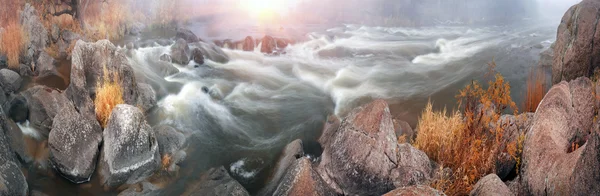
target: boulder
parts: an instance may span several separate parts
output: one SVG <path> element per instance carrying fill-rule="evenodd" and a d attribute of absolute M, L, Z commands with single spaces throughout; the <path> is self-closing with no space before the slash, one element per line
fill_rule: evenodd
<path fill-rule="evenodd" d="M 406 141 L 398 141 L 401 142 L 407 142 L 407 143 L 415 139 L 416 135 L 412 128 L 411 127 L 406 121 L 396 120 L 395 119 L 393 120 L 395 132 L 397 137 L 399 138 L 401 137 L 405 137 L 406 139 Z"/>
<path fill-rule="evenodd" d="M 138 89 L 136 79 L 132 68 L 124 53 L 120 52 L 109 40 L 101 40 L 95 43 L 89 43 L 79 40 L 76 44 L 72 54 L 72 63 L 71 68 L 70 83 L 65 92 L 68 98 L 73 101 L 77 110 L 89 119 L 95 119 L 94 105 L 92 99 L 95 95 L 96 89 L 99 83 L 104 83 L 104 67 L 113 74 L 118 74 L 119 78 L 119 83 L 123 93 L 123 99 L 126 104 L 135 105 L 138 101 Z"/>
<path fill-rule="evenodd" d="M 154 90 L 151 85 L 143 83 L 138 83 L 138 89 L 139 93 L 137 105 L 140 106 L 144 113 L 148 113 L 151 109 L 157 105 L 156 94 Z"/>
<path fill-rule="evenodd" d="M 203 173 L 200 177 L 199 181 L 191 183 L 187 188 L 186 192 L 181 195 L 183 196 L 202 196 L 206 195 L 219 196 L 248 196 L 249 194 L 244 188 L 244 187 L 232 178 L 225 169 L 226 168 L 222 167 L 217 168 L 213 168 Z"/>
<path fill-rule="evenodd" d="M 167 63 L 172 63 L 172 59 L 170 55 L 168 54 L 162 54 L 159 58 L 160 61 L 169 62 Z"/>
<path fill-rule="evenodd" d="M 469 195 L 472 196 L 510 196 L 514 195 L 504 183 L 498 176 L 494 174 L 490 174 L 480 179 L 475 185 Z"/>
<path fill-rule="evenodd" d="M 244 39 L 243 43 L 243 47 L 241 48 L 245 51 L 254 51 L 255 46 L 254 39 L 250 36 L 248 36 Z"/>
<path fill-rule="evenodd" d="M 53 24 L 51 27 L 50 35 L 51 35 L 52 42 L 55 43 L 59 40 L 60 36 L 60 29 L 58 25 L 59 24 Z"/>
<path fill-rule="evenodd" d="M 203 54 L 201 50 L 197 48 L 194 48 L 191 53 L 191 57 L 194 62 L 198 64 L 204 64 L 204 58 Z"/>
<path fill-rule="evenodd" d="M 55 59 L 45 52 L 41 52 L 36 62 L 35 72 L 38 74 L 37 83 L 51 87 L 62 87 L 66 86 L 68 82 L 64 78 L 58 71 L 56 66 Z M 55 85 L 57 86 L 50 86 Z"/>
<path fill-rule="evenodd" d="M 600 45 L 593 43 L 600 43 L 600 34 L 597 30 L 600 25 L 598 15 L 600 15 L 600 2 L 595 0 L 583 0 L 582 2 L 570 8 L 563 17 L 557 31 L 557 37 L 554 50 L 554 56 L 552 70 L 552 76 L 553 84 L 557 84 L 561 81 L 569 81 L 577 78 L 583 76 L 587 77 L 592 76 L 594 71 L 600 64 Z"/>
<path fill-rule="evenodd" d="M 34 75 L 32 70 L 31 67 L 23 64 L 20 64 L 19 67 L 19 75 L 21 75 L 23 77 L 32 77 Z"/>
<path fill-rule="evenodd" d="M 397 187 L 401 187 L 421 184 L 431 178 L 432 168 L 428 157 L 422 152 L 407 144 L 399 145 L 396 136 L 388 104 L 382 100 L 377 100 L 362 107 L 354 109 L 341 123 L 338 128 L 332 127 L 328 122 L 323 134 L 319 140 L 324 148 L 318 170 L 325 181 L 338 192 L 347 195 L 378 195 L 386 193 Z"/>
<path fill-rule="evenodd" d="M 222 49 L 213 44 L 209 44 L 201 42 L 199 43 L 192 44 L 196 47 L 201 51 L 205 58 L 215 62 L 225 64 L 229 62 L 229 58 Z"/>
<path fill-rule="evenodd" d="M 183 150 L 186 146 L 186 136 L 181 133 L 172 127 L 168 126 L 161 125 L 153 128 L 156 136 L 159 147 L 159 151 L 162 159 L 166 156 L 170 158 L 169 165 L 163 165 L 165 170 L 173 172 L 178 170 L 178 166 L 186 157 L 186 152 Z"/>
<path fill-rule="evenodd" d="M 182 65 L 186 65 L 188 64 L 190 60 L 188 56 L 188 53 L 190 53 L 190 49 L 186 41 L 182 39 L 178 39 L 175 44 L 171 47 L 171 53 L 170 55 L 173 62 Z"/>
<path fill-rule="evenodd" d="M 191 30 L 184 28 L 177 28 L 176 37 L 176 39 L 182 39 L 189 43 L 199 42 L 200 40 Z"/>
<path fill-rule="evenodd" d="M 112 188 L 117 187 L 123 184 L 134 184 L 142 181 L 153 174 L 160 166 L 160 160 L 157 140 L 152 129 L 147 123 L 143 114 L 139 109 L 133 106 L 121 104 L 116 106 L 113 110 L 103 134 L 104 143 L 102 147 L 102 152 L 99 165 L 101 178 L 101 183 L 106 187 Z"/>
<path fill-rule="evenodd" d="M 17 73 L 11 70 L 7 69 L 1 69 L 0 72 L 0 88 L 3 88 L 4 92 L 7 93 L 11 93 L 16 92 L 21 88 L 22 82 L 23 81 L 20 75 Z"/>
<path fill-rule="evenodd" d="M 442 192 L 438 190 L 432 188 L 428 186 L 421 185 L 417 185 L 415 186 L 411 186 L 398 188 L 392 191 L 385 194 L 383 195 L 386 196 L 425 196 L 423 195 L 432 196 L 444 196 L 446 195 Z"/>
<path fill-rule="evenodd" d="M 600 182 L 600 168 L 598 167 L 600 158 L 600 134 L 596 131 L 591 132 L 594 115 L 594 108 L 595 100 L 593 93 L 591 81 L 586 78 L 579 78 L 568 83 L 562 82 L 552 87 L 541 102 L 536 112 L 531 129 L 526 136 L 522 158 L 521 180 L 526 189 L 533 195 L 555 195 L 559 194 L 570 195 L 592 195 L 600 193 L 600 186 L 596 183 Z"/>
<path fill-rule="evenodd" d="M 271 175 L 271 179 L 269 182 L 257 195 L 263 195 L 265 196 L 270 195 L 274 195 L 275 190 L 277 189 L 287 172 L 288 174 L 288 170 L 296 161 L 296 160 L 304 156 L 303 145 L 301 140 L 298 139 L 288 144 L 285 147 L 281 156 L 277 162 L 277 164 L 273 172 L 275 172 Z"/>
<path fill-rule="evenodd" d="M 149 66 L 152 71 L 163 78 L 169 76 L 179 73 L 179 70 L 170 63 L 172 62 L 160 60 L 158 61 L 149 61 Z"/>
<path fill-rule="evenodd" d="M 276 50 L 277 46 L 277 42 L 272 36 L 268 36 L 268 35 L 264 37 L 261 42 L 262 43 L 261 48 L 261 52 L 266 54 L 270 54 L 274 52 Z"/>
<path fill-rule="evenodd" d="M 49 135 L 48 143 L 49 149 L 49 157 L 51 165 L 64 177 L 74 183 L 81 183 L 89 181 L 96 167 L 99 150 L 102 140 L 102 130 L 98 122 L 87 119 L 76 111 L 73 105 L 70 103 L 65 107 L 61 108 L 60 112 L 55 117 L 53 123 L 53 128 Z"/>
<path fill-rule="evenodd" d="M 21 170 L 13 151 L 10 146 L 8 139 L 5 134 L 6 133 L 5 129 L 7 128 L 5 122 L 5 117 L 1 108 L 0 111 L 0 117 L 2 120 L 0 123 L 0 195 L 13 196 L 24 196 L 28 195 L 29 188 L 26 180 Z"/>
<path fill-rule="evenodd" d="M 47 136 L 52 128 L 54 118 L 58 113 L 61 109 L 68 106 L 70 102 L 64 94 L 50 88 L 42 86 L 34 86 L 21 94 L 26 98 L 29 109 L 29 120 L 32 126 L 36 128 L 41 133 L 45 136 Z"/>
<path fill-rule="evenodd" d="M 312 195 L 321 196 L 336 195 L 335 191 L 328 187 L 328 185 L 324 182 L 320 176 L 312 167 L 312 163 L 309 158 L 303 157 L 294 161 L 288 170 L 286 175 L 282 178 L 280 183 L 277 187 L 273 195 L 280 195 L 297 196 Z"/>
<path fill-rule="evenodd" d="M 501 127 L 503 131 L 500 149 L 506 149 L 508 144 L 518 145 L 519 136 L 523 140 L 525 135 L 530 128 L 534 117 L 534 113 L 525 113 L 514 117 L 516 116 L 510 115 L 505 115 L 501 116 L 497 123 Z M 517 162 L 508 152 L 503 151 L 498 154 L 498 159 L 496 163 L 496 174 L 502 179 L 506 179 L 514 170 L 516 166 Z"/>
<path fill-rule="evenodd" d="M 24 32 L 28 35 L 28 43 L 26 44 L 28 49 L 33 51 L 33 54 L 29 53 L 27 59 L 31 59 L 35 56 L 40 52 L 44 50 L 49 43 L 49 39 L 48 35 L 49 35 L 46 29 L 42 23 L 39 17 L 38 13 L 33 6 L 28 3 L 24 6 L 20 15 L 19 20 Z M 30 62 L 29 60 L 28 62 L 23 62 L 28 65 Z"/>

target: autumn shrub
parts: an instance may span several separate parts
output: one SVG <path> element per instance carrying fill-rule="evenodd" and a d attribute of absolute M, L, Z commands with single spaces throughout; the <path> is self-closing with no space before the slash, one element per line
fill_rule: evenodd
<path fill-rule="evenodd" d="M 15 21 L 6 25 L 4 31 L 0 35 L 0 53 L 6 55 L 8 59 L 8 64 L 10 68 L 15 68 L 19 66 L 19 57 L 21 53 L 24 49 L 26 43 L 28 39 L 22 28 L 20 24 Z"/>
<path fill-rule="evenodd" d="M 431 104 L 427 105 L 420 118 L 417 126 L 419 131 L 414 144 L 417 148 L 422 150 L 433 160 L 446 167 L 451 168 L 453 172 L 447 179 L 435 179 L 432 186 L 439 188 L 449 195 L 468 195 L 475 183 L 482 177 L 495 171 L 495 165 L 499 152 L 506 152 L 508 149 L 502 149 L 502 139 L 503 131 L 501 126 L 495 126 L 503 112 L 510 107 L 516 114 L 517 108 L 510 95 L 510 86 L 499 73 L 492 71 L 490 75 L 494 79 L 490 79 L 486 88 L 477 81 L 473 81 L 458 93 L 456 97 L 459 103 L 458 112 L 454 112 L 448 115 L 446 111 L 433 111 Z M 495 63 L 490 63 L 491 71 L 495 67 Z"/>
<path fill-rule="evenodd" d="M 118 74 L 110 74 L 104 65 L 103 72 L 103 80 L 99 81 L 96 90 L 96 96 L 94 101 L 95 105 L 96 116 L 102 127 L 106 127 L 107 123 L 109 119 L 113 109 L 119 104 L 124 104 L 122 89 L 120 85 L 120 80 Z"/>
<path fill-rule="evenodd" d="M 525 97 L 523 103 L 523 112 L 535 112 L 539 104 L 543 98 L 546 92 L 546 76 L 544 70 L 541 68 L 535 68 L 530 71 L 527 81 L 527 87 Z"/>

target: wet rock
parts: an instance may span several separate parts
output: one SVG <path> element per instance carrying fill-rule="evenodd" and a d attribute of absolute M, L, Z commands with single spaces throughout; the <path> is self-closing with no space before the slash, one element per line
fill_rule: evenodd
<path fill-rule="evenodd" d="M 562 82 L 552 87 L 541 102 L 536 112 L 531 129 L 526 136 L 522 158 L 522 164 L 521 179 L 526 189 L 533 195 L 554 195 L 558 194 L 575 195 L 588 195 L 600 192 L 600 187 L 596 185 L 600 180 L 600 170 L 598 166 L 600 158 L 600 137 L 596 131 L 590 132 L 594 117 L 594 109 L 595 99 L 593 95 L 591 80 L 585 78 L 579 78 L 568 83 Z M 575 149 L 576 145 L 581 147 Z"/>
<path fill-rule="evenodd" d="M 161 193 L 158 187 L 150 183 L 145 181 L 137 185 L 132 186 L 125 190 L 119 193 L 118 196 L 142 196 L 161 195 Z"/>
<path fill-rule="evenodd" d="M 224 167 L 210 169 L 201 175 L 199 181 L 192 183 L 186 188 L 188 190 L 181 196 L 202 196 L 206 195 L 221 196 L 247 196 L 250 194 L 243 188 L 244 187 L 232 178 L 228 174 Z"/>
<path fill-rule="evenodd" d="M 396 120 L 395 119 L 393 120 L 395 132 L 397 137 L 405 137 L 406 139 L 406 141 L 399 141 L 402 142 L 409 142 L 415 139 L 416 134 L 415 133 L 411 127 L 406 121 Z"/>
<path fill-rule="evenodd" d="M 38 74 L 37 81 L 52 81 L 52 83 L 58 83 L 56 84 L 46 84 L 42 82 L 37 82 L 51 87 L 56 87 L 51 85 L 65 86 L 67 85 L 65 80 L 62 75 L 58 71 L 58 70 L 56 66 L 55 59 L 45 52 L 41 52 L 36 62 L 36 66 L 35 70 Z"/>
<path fill-rule="evenodd" d="M 19 67 L 19 75 L 21 75 L 23 77 L 32 77 L 34 75 L 32 70 L 31 67 L 23 64 L 20 64 Z"/>
<path fill-rule="evenodd" d="M 170 55 L 168 54 L 162 54 L 159 58 L 160 61 L 169 62 L 167 63 L 172 63 L 172 59 Z"/>
<path fill-rule="evenodd" d="M 5 129 L 7 128 L 4 119 L 0 124 L 0 195 L 14 196 L 24 196 L 28 195 L 28 190 L 29 190 L 27 182 L 18 164 L 17 160 L 5 134 L 6 133 Z M 0 109 L 0 118 L 5 119 L 4 112 Z"/>
<path fill-rule="evenodd" d="M 0 70 L 0 86 L 5 92 L 6 93 L 11 93 L 15 92 L 19 90 L 22 84 L 22 80 L 21 76 L 17 73 L 11 70 L 7 69 L 4 69 Z"/>
<path fill-rule="evenodd" d="M 261 48 L 261 52 L 266 54 L 270 54 L 274 52 L 277 47 L 277 41 L 272 37 L 267 35 L 267 36 L 264 37 L 261 42 L 262 43 Z"/>
<path fill-rule="evenodd" d="M 7 140 L 9 144 L 11 150 L 15 153 L 17 160 L 25 164 L 30 164 L 33 160 L 33 156 L 28 153 L 30 149 L 25 143 L 24 136 L 23 132 L 20 129 L 13 121 L 9 120 L 6 116 L 2 115 L 0 118 L 4 123 L 2 123 L 4 128 L 4 133 Z"/>
<path fill-rule="evenodd" d="M 514 195 L 498 176 L 494 174 L 490 174 L 480 179 L 475 185 L 469 195 L 472 196 L 509 196 Z"/>
<path fill-rule="evenodd" d="M 164 78 L 164 77 L 173 75 L 179 73 L 179 70 L 175 67 L 169 62 L 164 61 L 160 60 L 162 61 L 153 62 L 149 62 L 149 66 L 152 70 L 155 73 L 160 76 Z"/>
<path fill-rule="evenodd" d="M 67 97 L 74 102 L 76 109 L 83 115 L 90 119 L 95 118 L 94 106 L 91 98 L 95 96 L 98 83 L 104 83 L 104 66 L 112 74 L 117 74 L 119 78 L 119 83 L 123 93 L 123 99 L 126 104 L 135 105 L 138 100 L 138 89 L 136 79 L 132 68 L 124 53 L 120 52 L 109 40 L 101 40 L 95 43 L 89 43 L 82 41 L 77 41 L 72 54 L 72 63 L 71 68 L 70 83 L 66 90 Z"/>
<path fill-rule="evenodd" d="M 354 109 L 341 123 L 338 128 L 330 126 L 328 122 L 323 134 L 319 140 L 324 149 L 318 171 L 327 183 L 338 192 L 348 195 L 376 195 L 383 194 L 399 187 L 421 184 L 431 177 L 431 163 L 424 153 L 415 149 L 408 144 L 398 145 L 392 120 L 387 103 L 382 100 L 377 100 L 362 107 Z"/>
<path fill-rule="evenodd" d="M 52 126 L 54 117 L 56 116 L 61 109 L 68 106 L 70 102 L 64 94 L 50 88 L 42 86 L 34 86 L 21 94 L 26 98 L 29 109 L 29 118 L 31 125 L 41 132 L 44 136 L 48 136 L 49 133 L 53 126 Z"/>
<path fill-rule="evenodd" d="M 190 60 L 187 54 L 191 51 L 185 40 L 179 38 L 173 46 L 171 46 L 171 58 L 173 62 L 182 65 L 186 65 L 188 64 Z"/>
<path fill-rule="evenodd" d="M 526 113 L 516 116 L 510 115 L 505 115 L 501 116 L 497 123 L 503 131 L 500 149 L 506 149 L 507 145 L 511 144 L 518 145 L 519 139 L 524 139 L 525 135 L 530 128 L 534 117 L 534 113 Z M 498 159 L 496 162 L 496 174 L 502 179 L 506 179 L 514 170 L 516 166 L 517 162 L 508 152 L 501 152 L 498 155 Z"/>
<path fill-rule="evenodd" d="M 189 43 L 199 42 L 200 40 L 191 30 L 183 28 L 177 28 L 176 39 L 182 39 Z"/>
<path fill-rule="evenodd" d="M 428 186 L 420 185 L 416 185 L 418 186 L 411 186 L 398 188 L 392 191 L 385 194 L 383 195 L 386 196 L 425 196 L 423 195 L 432 196 L 444 196 L 446 195 L 442 192 L 438 190 L 432 188 Z"/>
<path fill-rule="evenodd" d="M 36 55 L 40 52 L 44 50 L 49 42 L 48 32 L 42 23 L 39 17 L 38 13 L 33 6 L 28 3 L 24 6 L 20 16 L 19 21 L 24 31 L 27 35 L 29 43 L 26 44 L 28 48 L 34 51 L 34 55 L 27 58 L 32 59 Z M 27 54 L 28 56 L 33 54 Z M 30 62 L 24 62 L 27 64 Z"/>
<path fill-rule="evenodd" d="M 53 128 L 49 135 L 48 143 L 50 151 L 50 161 L 54 168 L 65 178 L 74 183 L 81 183 L 89 181 L 96 167 L 99 150 L 102 140 L 102 130 L 98 122 L 87 119 L 76 111 L 72 104 L 69 104 L 65 107 L 61 108 L 60 112 L 55 117 L 53 123 Z"/>
<path fill-rule="evenodd" d="M 139 109 L 133 106 L 120 104 L 115 107 L 110 117 L 106 128 L 103 133 L 104 144 L 103 144 L 99 167 L 100 167 L 101 181 L 105 187 L 117 187 L 123 184 L 134 184 L 142 181 L 147 178 L 160 167 L 160 160 L 157 140 L 152 129 L 147 123 L 143 114 Z"/>
<path fill-rule="evenodd" d="M 275 191 L 288 171 L 288 170 L 296 161 L 298 159 L 304 156 L 303 146 L 302 141 L 298 139 L 292 142 L 285 147 L 282 154 L 280 159 L 278 160 L 270 181 L 257 195 L 263 195 L 265 196 L 270 195 L 274 195 Z"/>
<path fill-rule="evenodd" d="M 199 43 L 195 43 L 194 45 L 201 51 L 205 58 L 215 62 L 225 64 L 229 62 L 229 58 L 222 49 L 216 46 L 217 45 L 208 44 L 201 42 Z"/>
<path fill-rule="evenodd" d="M 166 157 L 164 156 L 170 157 L 171 160 L 169 165 L 165 167 L 170 171 L 176 171 L 176 165 L 183 161 L 185 158 L 186 154 L 183 150 L 186 146 L 186 137 L 181 133 L 175 129 L 169 126 L 158 126 L 153 128 L 154 129 L 157 140 L 159 146 L 159 150 L 161 157 Z"/>
<path fill-rule="evenodd" d="M 243 47 L 241 48 L 245 51 L 254 51 L 255 46 L 254 39 L 250 36 L 248 36 L 244 39 L 243 43 Z"/>
<path fill-rule="evenodd" d="M 594 70 L 600 66 L 600 46 L 593 43 L 600 43 L 600 32 L 598 32 L 600 10 L 600 2 L 593 0 L 583 0 L 582 2 L 570 8 L 563 17 L 559 26 L 554 51 L 554 55 L 552 70 L 552 76 L 553 84 L 557 84 L 561 81 L 569 81 L 582 76 L 588 77 L 593 75 Z"/>
<path fill-rule="evenodd" d="M 546 68 L 551 68 L 553 63 L 554 53 L 555 44 L 553 43 L 550 48 L 547 49 L 540 53 L 540 59 L 538 65 L 538 66 Z"/>
<path fill-rule="evenodd" d="M 332 190 L 327 185 L 312 167 L 312 163 L 309 158 L 303 157 L 294 161 L 288 170 L 286 175 L 281 180 L 281 182 L 275 191 L 273 195 L 287 195 L 292 196 L 314 195 L 325 196 L 332 195 L 332 196 L 337 194 Z"/>
<path fill-rule="evenodd" d="M 27 105 L 27 101 L 23 95 L 19 94 L 11 94 L 7 99 L 4 106 L 3 107 L 6 112 L 8 117 L 12 119 L 15 122 L 21 123 L 26 121 L 28 117 L 29 113 L 29 109 Z"/>
<path fill-rule="evenodd" d="M 138 89 L 139 93 L 138 100 L 138 104 L 136 105 L 140 106 L 144 113 L 148 113 L 150 109 L 151 109 L 156 106 L 157 102 L 156 98 L 156 94 L 153 88 L 148 84 L 142 83 L 138 83 Z"/>
<path fill-rule="evenodd" d="M 197 48 L 194 48 L 191 53 L 191 57 L 194 62 L 198 64 L 204 64 L 204 58 L 203 54 L 201 50 Z"/>

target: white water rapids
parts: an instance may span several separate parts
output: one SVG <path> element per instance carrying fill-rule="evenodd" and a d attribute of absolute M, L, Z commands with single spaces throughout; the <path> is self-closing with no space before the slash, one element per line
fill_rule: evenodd
<path fill-rule="evenodd" d="M 537 64 L 538 54 L 552 43 L 555 36 L 556 25 L 535 25 L 469 27 L 459 26 L 446 27 L 400 28 L 368 27 L 356 25 L 347 25 L 318 32 L 308 33 L 297 43 L 285 48 L 285 54 L 277 56 L 267 56 L 257 51 L 251 52 L 223 49 L 231 59 L 225 65 L 207 59 L 204 66 L 195 67 L 193 62 L 185 66 L 175 65 L 181 72 L 165 78 L 159 77 L 146 68 L 162 54 L 170 52 L 169 46 L 158 46 L 136 49 L 130 59 L 134 68 L 152 80 L 162 83 L 169 81 L 183 85 L 180 91 L 169 94 L 159 101 L 159 108 L 163 113 L 154 124 L 167 124 L 189 134 L 190 152 L 185 171 L 196 172 L 207 168 L 225 164 L 239 181 L 251 190 L 257 190 L 273 165 L 282 147 L 295 139 L 314 140 L 318 135 L 327 116 L 333 114 L 342 117 L 352 109 L 373 99 L 382 98 L 391 103 L 394 116 L 415 124 L 416 118 L 429 98 L 439 105 L 452 107 L 457 90 L 473 79 L 480 79 L 487 68 L 486 64 L 494 59 L 498 65 L 497 69 L 512 83 L 513 96 L 518 102 L 530 68 Z M 212 96 L 202 91 L 202 87 L 208 87 Z"/>

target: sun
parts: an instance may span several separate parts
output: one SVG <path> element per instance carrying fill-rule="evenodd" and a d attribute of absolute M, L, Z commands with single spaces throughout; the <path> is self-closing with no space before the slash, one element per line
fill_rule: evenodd
<path fill-rule="evenodd" d="M 241 8 L 254 17 L 264 18 L 267 17 L 271 17 L 274 15 L 279 14 L 285 10 L 285 5 L 284 0 L 241 0 L 240 3 Z"/>

